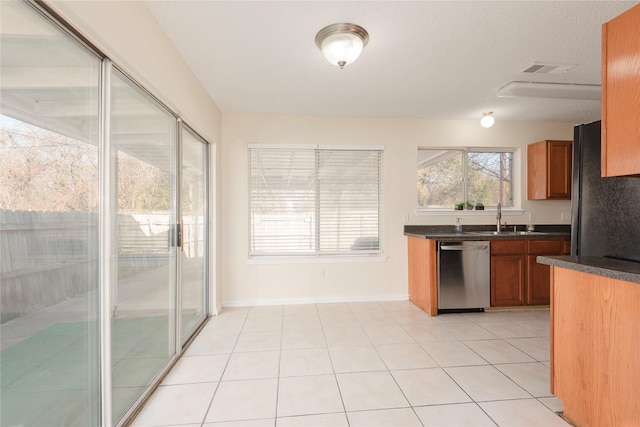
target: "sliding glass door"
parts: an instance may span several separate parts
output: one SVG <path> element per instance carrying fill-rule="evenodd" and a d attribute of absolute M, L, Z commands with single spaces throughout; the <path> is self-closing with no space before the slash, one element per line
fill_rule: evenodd
<path fill-rule="evenodd" d="M 119 71 L 114 70 L 111 81 L 111 181 L 115 190 L 111 202 L 113 215 L 111 224 L 115 245 L 112 252 L 113 268 L 117 278 L 112 285 L 111 300 L 111 349 L 113 421 L 118 421 L 151 383 L 176 352 L 175 340 L 177 215 L 176 198 L 176 120 L 171 114 Z"/>
<path fill-rule="evenodd" d="M 180 254 L 181 314 L 181 336 L 183 344 L 188 338 L 192 332 L 204 318 L 206 311 L 207 255 L 208 251 L 207 238 L 208 234 L 207 213 L 207 171 L 208 147 L 205 141 L 183 125 L 180 130 L 181 150 L 182 155 L 181 182 L 181 212 L 182 242 Z"/>
<path fill-rule="evenodd" d="M 176 358 L 182 347 L 206 318 L 208 229 L 208 144 L 159 101 L 100 54 L 58 25 L 40 6 L 21 1 L 0 1 L 0 372 L 0 426 L 105 426 L 122 424 Z"/>
<path fill-rule="evenodd" d="M 99 285 L 98 192 L 98 151 L 100 59 L 23 2 L 2 2 L 0 18 L 0 269 L 0 426 L 93 426 L 99 423 L 98 290 Z"/>

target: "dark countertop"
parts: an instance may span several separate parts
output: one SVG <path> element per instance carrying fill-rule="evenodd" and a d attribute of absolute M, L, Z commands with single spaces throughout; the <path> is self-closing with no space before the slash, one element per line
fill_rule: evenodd
<path fill-rule="evenodd" d="M 640 263 L 632 261 L 628 261 L 610 258 L 587 256 L 540 256 L 535 260 L 539 263 L 587 273 L 600 276 L 636 283 L 640 284 Z"/>
<path fill-rule="evenodd" d="M 475 225 L 463 226 L 463 233 L 456 233 L 454 225 L 405 225 L 404 230 L 404 235 L 419 238 L 439 240 L 476 240 L 499 239 L 543 239 L 566 238 L 570 238 L 570 225 L 536 225 L 536 231 L 532 233 L 520 234 L 511 233 L 493 234 L 473 234 L 476 232 L 485 232 L 489 233 L 496 230 L 496 226 L 486 225 Z M 526 229 L 526 225 L 515 225 L 519 233 Z M 508 225 L 507 230 L 512 231 L 514 225 Z"/>

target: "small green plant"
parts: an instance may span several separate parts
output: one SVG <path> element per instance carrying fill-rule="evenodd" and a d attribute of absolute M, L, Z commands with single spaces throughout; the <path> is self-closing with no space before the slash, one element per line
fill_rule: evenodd
<path fill-rule="evenodd" d="M 475 207 L 476 210 L 484 210 L 484 204 L 481 202 L 476 202 Z"/>
<path fill-rule="evenodd" d="M 468 201 L 465 204 L 466 209 L 470 210 L 474 208 L 473 204 Z"/>
<path fill-rule="evenodd" d="M 460 202 L 454 205 L 456 210 L 463 210 L 465 207 L 465 202 Z"/>

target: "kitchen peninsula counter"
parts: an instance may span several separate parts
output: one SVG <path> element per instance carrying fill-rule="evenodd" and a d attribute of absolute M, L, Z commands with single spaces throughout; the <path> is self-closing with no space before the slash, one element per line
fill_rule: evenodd
<path fill-rule="evenodd" d="M 640 301 L 640 263 L 600 257 L 541 256 L 536 260 L 551 267 L 551 391 L 562 400 L 565 417 L 577 426 L 640 426 L 640 414 L 637 403 L 640 398 L 640 324 L 637 320 Z"/>
<path fill-rule="evenodd" d="M 591 274 L 624 281 L 632 282 L 640 284 L 640 263 L 636 262 L 603 257 L 589 256 L 541 256 L 537 258 L 537 262 L 548 265 Z"/>

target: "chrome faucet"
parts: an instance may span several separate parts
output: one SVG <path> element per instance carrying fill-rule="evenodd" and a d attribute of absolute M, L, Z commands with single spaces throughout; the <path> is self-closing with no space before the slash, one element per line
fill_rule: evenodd
<path fill-rule="evenodd" d="M 496 228 L 497 233 L 500 233 L 501 231 L 501 215 L 502 217 L 501 210 L 501 202 L 498 202 L 497 207 L 497 213 L 496 218 L 497 224 L 496 223 L 497 230 Z"/>

